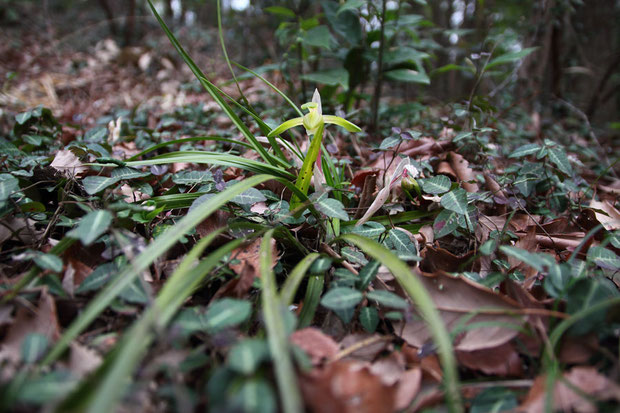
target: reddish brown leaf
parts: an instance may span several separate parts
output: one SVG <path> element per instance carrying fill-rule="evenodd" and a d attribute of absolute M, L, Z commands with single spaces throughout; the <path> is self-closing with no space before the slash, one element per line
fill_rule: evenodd
<path fill-rule="evenodd" d="M 248 292 L 257 276 L 259 276 L 259 261 L 260 247 L 262 239 L 258 238 L 253 241 L 242 246 L 236 249 L 232 252 L 231 257 L 238 262 L 228 265 L 238 275 L 237 279 L 231 281 L 225 286 L 217 292 L 216 297 L 231 295 L 237 297 L 242 297 Z M 273 260 L 272 267 L 276 265 L 277 255 L 275 240 L 272 240 L 272 254 Z"/>
<path fill-rule="evenodd" d="M 489 375 L 506 376 L 520 376 L 523 372 L 523 365 L 514 347 L 510 342 L 493 348 L 492 351 L 486 350 L 481 350 L 469 352 L 461 351 L 457 351 L 456 355 L 459 363 L 464 366 L 473 370 L 477 370 Z"/>
<path fill-rule="evenodd" d="M 395 398 L 395 409 L 400 410 L 407 408 L 412 402 L 418 393 L 420 389 L 422 377 L 422 370 L 418 367 L 405 371 L 401 376 L 399 381 Z"/>
<path fill-rule="evenodd" d="M 558 357 L 562 363 L 571 364 L 579 364 L 586 363 L 599 352 L 599 343 L 596 334 L 592 333 L 585 336 L 580 336 L 576 337 L 570 336 L 566 336 L 562 341 Z"/>
<path fill-rule="evenodd" d="M 424 275 L 418 274 L 418 278 L 426 288 L 440 313 L 448 329 L 452 330 L 462 321 L 464 317 L 468 317 L 467 324 L 488 322 L 496 325 L 464 330 L 459 337 L 455 346 L 456 350 L 473 351 L 498 347 L 512 339 L 519 333 L 514 327 L 524 324 L 525 317 L 509 315 L 514 313 L 521 309 L 519 304 L 508 298 L 463 277 L 454 277 L 441 273 L 431 275 Z M 420 320 L 415 320 L 404 324 L 401 337 L 414 347 L 420 348 L 430 341 L 431 336 L 424 322 Z M 471 313 L 479 313 L 471 318 Z M 395 331 L 401 331 L 398 327 Z"/>
<path fill-rule="evenodd" d="M 469 166 L 468 161 L 461 155 L 457 153 L 453 152 L 448 152 L 448 159 L 452 168 L 455 172 L 457 177 L 462 183 L 462 187 L 469 192 L 478 192 L 479 188 L 478 184 L 475 182 L 476 178 L 474 172 Z"/>
<path fill-rule="evenodd" d="M 321 413 L 390 413 L 394 411 L 397 389 L 396 385 L 386 386 L 379 377 L 371 373 L 366 363 L 350 361 L 340 361 L 329 364 L 321 369 L 316 369 L 309 373 L 301 376 L 300 385 L 306 404 L 312 412 Z"/>
<path fill-rule="evenodd" d="M 474 252 L 473 250 L 461 256 L 458 256 L 443 248 L 429 246 L 421 254 L 424 259 L 420 264 L 420 267 L 426 272 L 432 273 L 438 271 L 454 272 L 459 271 L 460 267 L 470 259 Z"/>
<path fill-rule="evenodd" d="M 580 393 L 585 394 L 595 399 L 602 400 L 614 400 L 620 403 L 620 386 L 598 372 L 595 368 L 578 366 L 563 374 L 563 379 L 569 382 L 572 386 L 567 385 L 561 380 L 557 380 L 553 388 L 553 405 L 554 411 L 569 411 L 583 413 L 594 413 L 598 411 L 591 400 L 584 398 Z M 546 387 L 546 375 L 537 377 L 526 398 L 519 408 L 518 412 L 529 413 L 541 413 L 545 411 L 546 398 L 548 391 Z M 572 389 L 573 385 L 579 392 Z"/>
<path fill-rule="evenodd" d="M 318 329 L 313 327 L 308 327 L 294 332 L 289 338 L 291 342 L 299 347 L 309 355 L 313 364 L 317 365 L 324 361 L 332 358 L 338 353 L 339 345 L 329 336 L 325 334 Z"/>

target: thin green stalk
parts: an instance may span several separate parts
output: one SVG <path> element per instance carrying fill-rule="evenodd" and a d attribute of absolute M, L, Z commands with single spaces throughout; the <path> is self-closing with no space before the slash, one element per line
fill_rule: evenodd
<path fill-rule="evenodd" d="M 457 365 L 450 337 L 442 319 L 429 294 L 424 286 L 411 271 L 408 266 L 395 255 L 380 244 L 367 238 L 354 234 L 346 234 L 339 238 L 357 246 L 367 254 L 387 267 L 410 297 L 418 308 L 428 327 L 438 348 L 444 371 L 444 383 L 449 411 L 454 413 L 464 411 L 459 391 Z"/>
<path fill-rule="evenodd" d="M 221 12 L 221 1 L 217 0 L 217 11 L 218 33 L 220 42 L 224 58 L 230 71 L 239 93 L 245 104 L 248 108 L 251 106 L 242 91 L 232 67 L 231 62 L 228 56 L 227 51 L 225 44 L 222 25 Z"/>
<path fill-rule="evenodd" d="M 295 186 L 305 195 L 307 194 L 313 173 L 313 167 L 319 153 L 323 136 L 324 125 L 321 124 L 312 138 L 311 142 L 302 166 L 299 173 Z M 291 199 L 290 205 L 292 210 L 296 208 L 301 204 L 301 200 L 295 194 Z"/>
<path fill-rule="evenodd" d="M 296 376 L 291 358 L 290 347 L 283 315 L 287 310 L 283 303 L 278 296 L 276 282 L 272 267 L 273 260 L 271 243 L 273 239 L 273 228 L 264 235 L 260 249 L 260 269 L 262 284 L 262 307 L 268 338 L 268 343 L 273 359 L 277 382 L 283 411 L 289 413 L 300 413 L 304 411 Z"/>
<path fill-rule="evenodd" d="M 233 64 L 246 71 L 258 78 L 271 88 L 282 97 L 285 101 L 289 103 L 291 107 L 295 110 L 300 117 L 303 117 L 304 115 L 300 108 L 284 93 L 258 73 L 240 64 L 233 61 Z"/>

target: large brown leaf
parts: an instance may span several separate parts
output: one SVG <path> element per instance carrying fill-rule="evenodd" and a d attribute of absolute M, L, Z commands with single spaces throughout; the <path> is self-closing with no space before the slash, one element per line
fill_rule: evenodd
<path fill-rule="evenodd" d="M 593 367 L 578 366 L 563 374 L 563 380 L 557 380 L 553 388 L 553 403 L 554 411 L 559 411 L 585 413 L 596 413 L 597 409 L 594 403 L 583 396 L 586 395 L 596 400 L 613 400 L 620 403 L 620 386 L 616 383 L 601 374 Z M 548 390 L 546 386 L 547 377 L 543 375 L 536 378 L 527 397 L 517 411 L 525 413 L 535 413 L 544 412 Z M 564 380 L 570 383 L 570 385 L 564 384 Z"/>
<path fill-rule="evenodd" d="M 525 321 L 525 316 L 511 315 L 522 309 L 517 302 L 463 277 L 453 277 L 444 273 L 437 273 L 433 275 L 417 273 L 418 278 L 426 288 L 440 313 L 446 326 L 450 331 L 466 320 L 467 325 L 482 323 L 491 323 L 491 325 L 467 329 L 458 335 L 455 341 L 455 349 L 463 351 L 474 351 L 498 347 L 515 337 L 518 333 L 518 329 Z M 416 320 L 405 323 L 395 331 L 402 331 L 401 336 L 412 346 L 421 348 L 429 341 L 431 336 L 423 320 Z"/>
<path fill-rule="evenodd" d="M 396 398 L 397 386 L 393 385 L 389 386 L 383 383 L 380 377 L 371 372 L 367 363 L 352 361 L 338 361 L 330 364 L 321 369 L 316 369 L 300 377 L 300 385 L 306 403 L 310 411 L 318 413 L 390 413 L 394 411 Z"/>

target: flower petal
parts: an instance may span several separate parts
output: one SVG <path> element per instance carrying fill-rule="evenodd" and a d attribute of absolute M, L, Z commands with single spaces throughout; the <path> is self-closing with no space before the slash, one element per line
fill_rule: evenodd
<path fill-rule="evenodd" d="M 268 137 L 272 137 L 280 134 L 287 130 L 296 126 L 299 126 L 303 124 L 303 118 L 301 117 L 297 117 L 299 118 L 294 118 L 287 121 L 286 121 L 271 131 L 269 132 Z"/>
<path fill-rule="evenodd" d="M 362 130 L 358 126 L 350 122 L 343 118 L 337 116 L 331 115 L 323 115 L 323 119 L 325 123 L 335 124 L 340 126 L 344 128 L 350 132 L 359 132 Z"/>
<path fill-rule="evenodd" d="M 317 111 L 319 115 L 322 115 L 322 109 L 321 98 L 318 89 L 315 88 L 314 94 L 313 95 L 312 102 L 317 104 Z"/>

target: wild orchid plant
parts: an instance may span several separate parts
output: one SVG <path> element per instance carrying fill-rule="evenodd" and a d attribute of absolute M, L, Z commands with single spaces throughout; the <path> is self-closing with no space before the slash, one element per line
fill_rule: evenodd
<path fill-rule="evenodd" d="M 294 118 L 284 122 L 269 133 L 267 137 L 273 137 L 282 133 L 291 128 L 303 125 L 311 141 L 295 184 L 296 187 L 305 195 L 307 194 L 314 171 L 315 179 L 323 176 L 320 156 L 324 127 L 325 124 L 336 124 L 346 129 L 347 131 L 356 133 L 362 131 L 358 126 L 341 117 L 330 115 L 323 115 L 320 94 L 316 88 L 311 102 L 302 105 L 302 110 L 308 110 L 308 113 L 302 117 Z M 300 199 L 294 194 L 290 203 L 291 210 L 295 210 L 301 203 Z"/>

